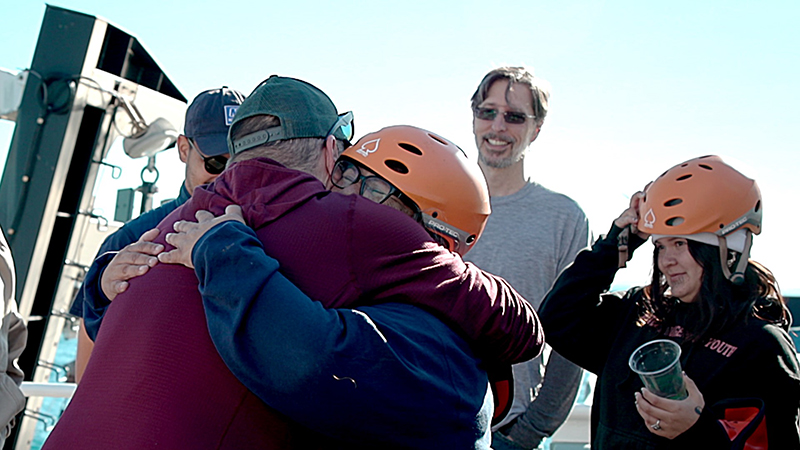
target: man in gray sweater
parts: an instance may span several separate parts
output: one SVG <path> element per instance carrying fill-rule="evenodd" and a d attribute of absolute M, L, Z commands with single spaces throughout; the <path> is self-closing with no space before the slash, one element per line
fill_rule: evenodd
<path fill-rule="evenodd" d="M 577 203 L 565 195 L 551 191 L 525 176 L 524 161 L 526 150 L 538 135 L 547 113 L 550 92 L 548 83 L 522 67 L 503 67 L 491 71 L 485 76 L 472 98 L 473 127 L 480 163 L 489 187 L 492 211 L 481 239 L 465 258 L 491 273 L 501 275 L 537 308 L 558 275 L 591 240 L 586 216 Z M 541 356 L 513 367 L 514 381 L 514 397 L 509 414 L 496 426 L 493 435 L 493 449 L 535 449 L 565 421 L 574 403 L 582 376 L 581 369 L 554 352 L 545 351 Z"/>

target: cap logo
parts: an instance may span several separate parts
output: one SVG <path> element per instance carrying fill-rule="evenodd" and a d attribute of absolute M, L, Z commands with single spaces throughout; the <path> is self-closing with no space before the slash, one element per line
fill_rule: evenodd
<path fill-rule="evenodd" d="M 654 224 L 656 220 L 656 219 L 655 215 L 651 207 L 647 212 L 644 217 L 644 227 L 647 228 L 654 228 Z"/>
<path fill-rule="evenodd" d="M 233 122 L 235 114 L 239 106 L 240 105 L 226 105 L 224 106 L 225 118 L 225 122 L 226 126 L 230 126 Z"/>
<path fill-rule="evenodd" d="M 363 143 L 362 145 L 356 152 L 360 154 L 365 157 L 366 157 L 371 153 L 375 152 L 379 147 L 380 138 L 372 140 Z"/>

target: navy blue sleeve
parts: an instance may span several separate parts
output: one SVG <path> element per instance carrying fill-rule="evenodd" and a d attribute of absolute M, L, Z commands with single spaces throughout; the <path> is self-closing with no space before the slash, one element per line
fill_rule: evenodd
<path fill-rule="evenodd" d="M 116 254 L 116 252 L 107 252 L 102 254 L 94 261 L 87 274 L 76 298 L 76 304 L 80 298 L 81 314 L 84 320 L 84 327 L 90 339 L 94 341 L 99 330 L 105 312 L 111 302 L 103 292 L 100 283 L 103 272 L 111 260 Z"/>
<path fill-rule="evenodd" d="M 481 370 L 467 343 L 435 317 L 411 305 L 391 304 L 355 309 L 325 309 L 321 303 L 312 300 L 280 274 L 278 262 L 267 256 L 253 231 L 239 222 L 226 222 L 214 228 L 198 241 L 192 254 L 207 317 L 211 338 L 225 363 L 240 381 L 266 403 L 296 421 L 314 430 L 340 439 L 366 442 L 400 438 L 408 448 L 429 448 L 434 441 L 445 447 L 456 442 L 459 448 L 474 448 L 477 441 L 488 441 L 488 425 L 492 404 L 485 373 Z M 396 429 L 416 431 L 397 437 Z"/>
<path fill-rule="evenodd" d="M 241 381 L 262 398 L 268 397 L 269 391 L 303 383 L 303 379 L 315 376 L 313 368 L 328 356 L 319 349 L 335 345 L 330 341 L 320 341 L 321 335 L 314 330 L 332 330 L 341 328 L 340 318 L 334 310 L 326 310 L 318 303 L 312 301 L 278 272 L 279 263 L 265 254 L 260 242 L 251 229 L 238 222 L 225 222 L 212 229 L 197 242 L 192 255 L 212 340 L 226 363 Z M 335 339 L 334 332 L 323 339 Z M 273 364 L 282 366 L 280 372 Z"/>

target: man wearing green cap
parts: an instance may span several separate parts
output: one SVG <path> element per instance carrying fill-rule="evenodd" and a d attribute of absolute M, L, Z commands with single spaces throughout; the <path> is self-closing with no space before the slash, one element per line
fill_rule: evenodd
<path fill-rule="evenodd" d="M 328 192 L 324 185 L 346 138 L 347 115 L 338 116 L 332 102 L 319 89 L 297 79 L 273 77 L 261 84 L 238 110 L 229 141 L 233 164 L 209 187 L 196 191 L 192 199 L 161 222 L 156 243 L 165 244 L 164 236 L 176 221 L 193 218 L 199 208 L 221 214 L 230 203 L 242 205 L 245 219 L 266 251 L 280 260 L 283 274 L 312 297 L 330 307 L 349 306 L 353 299 L 370 299 L 371 303 L 400 302 L 421 306 L 447 322 L 482 356 L 494 355 L 499 363 L 510 363 L 536 356 L 542 344 L 541 330 L 529 304 L 503 281 L 466 264 L 456 255 L 436 246 L 420 226 L 401 213 L 358 196 L 347 196 Z M 211 342 L 205 317 L 194 272 L 184 267 L 160 264 L 138 279 L 109 307 L 96 343 L 93 359 L 78 390 L 44 448 L 78 442 L 82 448 L 103 448 L 112 436 L 134 448 L 308 448 L 311 433 L 304 432 L 258 400 L 225 366 Z M 359 352 L 319 356 L 314 348 L 293 348 L 290 342 L 264 342 L 261 350 L 284 360 L 293 371 L 279 370 L 271 380 L 271 405 L 308 425 L 321 422 L 357 429 L 354 418 L 331 409 L 332 397 L 340 400 L 339 408 L 347 407 L 348 395 L 368 381 L 324 370 L 337 364 L 317 358 L 359 358 Z M 304 317 L 279 297 L 270 305 L 254 304 L 253 308 L 278 307 L 273 325 L 288 335 L 303 331 L 296 321 Z M 265 268 L 253 266 L 231 277 L 231 289 L 238 293 L 257 290 Z M 366 315 L 355 312 L 326 315 L 327 327 L 341 326 L 341 322 L 364 323 Z M 386 432 L 360 436 L 337 435 L 335 429 L 325 429 L 327 434 L 366 442 L 387 441 Z M 402 418 L 419 413 L 417 403 L 406 410 L 380 411 L 380 405 L 372 405 L 375 413 Z M 486 389 L 486 379 L 473 370 L 474 379 L 464 380 L 464 385 Z M 217 306 L 220 314 L 237 312 L 220 297 Z M 445 445 L 418 437 L 416 448 Z M 333 339 L 319 344 L 339 351 L 344 343 Z M 392 431 L 394 423 L 389 419 L 373 424 Z M 308 316 L 321 305 L 310 302 Z M 474 428 L 485 434 L 488 423 Z M 327 393 L 331 398 L 317 398 L 314 393 Z M 481 405 L 476 405 L 471 416 L 476 418 Z M 396 430 L 413 436 L 416 430 Z M 474 444 L 485 436 L 470 436 Z M 229 340 L 238 339 L 231 330 Z"/>

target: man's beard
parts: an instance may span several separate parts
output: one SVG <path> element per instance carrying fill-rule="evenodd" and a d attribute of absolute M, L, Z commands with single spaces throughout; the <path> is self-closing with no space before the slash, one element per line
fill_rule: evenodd
<path fill-rule="evenodd" d="M 481 150 L 478 151 L 479 161 L 482 165 L 497 169 L 504 169 L 512 166 L 524 158 L 525 149 L 512 148 L 512 152 L 509 156 L 502 158 L 487 158 Z"/>

